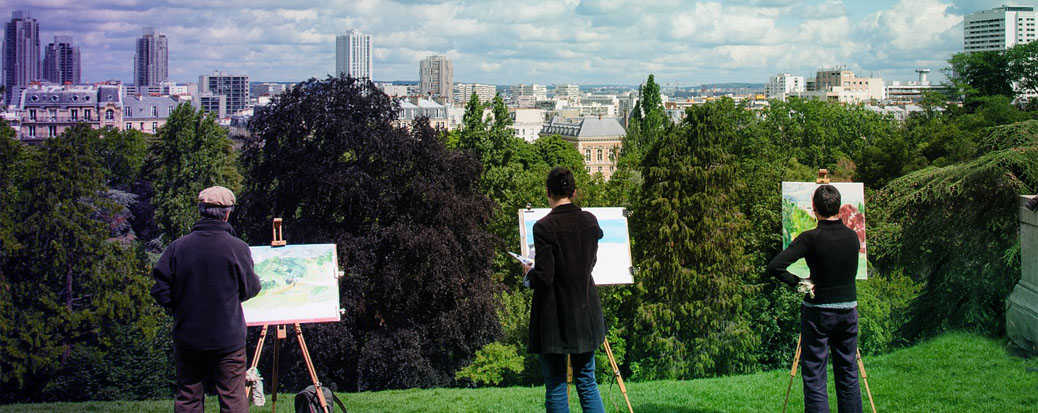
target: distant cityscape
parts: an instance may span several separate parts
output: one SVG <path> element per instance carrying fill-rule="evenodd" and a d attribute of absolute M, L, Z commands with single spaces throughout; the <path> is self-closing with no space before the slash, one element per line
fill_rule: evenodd
<path fill-rule="evenodd" d="M 251 81 L 248 74 L 217 71 L 198 75 L 198 82 L 178 83 L 169 80 L 169 56 L 173 52 L 160 28 L 144 27 L 135 43 L 132 80 L 115 79 L 88 84 L 82 82 L 81 54 L 73 36 L 56 36 L 44 46 L 39 34 L 42 23 L 25 10 L 13 12 L 5 28 L 3 62 L 3 117 L 22 141 L 33 142 L 59 135 L 70 126 L 84 122 L 95 128 L 133 129 L 154 135 L 163 125 L 174 108 L 184 103 L 214 115 L 226 127 L 244 126 L 257 108 L 268 105 L 273 97 L 291 87 L 292 83 Z M 453 131 L 461 126 L 466 104 L 474 94 L 484 104 L 500 94 L 513 117 L 515 135 L 531 142 L 544 135 L 559 134 L 584 154 L 589 172 L 602 172 L 607 178 L 615 167 L 614 154 L 618 149 L 629 117 L 639 97 L 638 86 L 549 85 L 537 84 L 498 85 L 454 82 L 454 67 L 449 55 L 431 55 L 417 62 L 418 81 L 374 82 L 380 90 L 400 103 L 399 124 L 406 127 L 415 119 L 427 116 L 433 126 Z M 664 107 L 673 120 L 680 120 L 687 107 L 727 97 L 755 109 L 791 97 L 861 105 L 900 120 L 920 108 L 916 105 L 928 91 L 948 93 L 946 86 L 929 81 L 930 68 L 917 68 L 917 78 L 893 80 L 856 73 L 844 66 L 821 68 L 812 74 L 779 73 L 759 83 L 735 83 L 682 87 L 660 83 Z M 963 52 L 1002 50 L 1036 40 L 1034 7 L 1003 6 L 966 15 L 963 20 Z M 358 30 L 349 30 L 335 38 L 335 74 L 375 81 L 373 43 L 379 40 Z"/>

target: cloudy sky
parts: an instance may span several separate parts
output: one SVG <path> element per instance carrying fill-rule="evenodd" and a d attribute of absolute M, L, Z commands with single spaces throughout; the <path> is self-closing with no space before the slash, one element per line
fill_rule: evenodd
<path fill-rule="evenodd" d="M 72 35 L 81 48 L 83 79 L 90 82 L 112 79 L 131 81 L 134 40 L 145 26 L 152 26 L 169 38 L 170 78 L 179 82 L 197 81 L 198 75 L 216 70 L 248 74 L 253 81 L 297 81 L 334 72 L 335 36 L 355 28 L 373 36 L 375 80 L 418 80 L 418 61 L 431 54 L 446 55 L 454 63 L 455 81 L 500 84 L 533 83 L 638 84 L 651 72 L 661 83 L 685 85 L 720 82 L 762 82 L 779 71 L 811 76 L 820 67 L 844 66 L 861 73 L 878 75 L 890 80 L 914 80 L 914 68 L 927 67 L 937 79 L 950 54 L 962 50 L 962 15 L 1002 5 L 1038 6 L 1038 0 L 1009 1 L 1005 0 L 743 0 L 719 2 L 664 0 L 333 0 L 304 1 L 264 0 L 0 0 L 0 14 L 6 22 L 12 10 L 27 10 L 39 21 L 42 47 L 57 35 Z"/>

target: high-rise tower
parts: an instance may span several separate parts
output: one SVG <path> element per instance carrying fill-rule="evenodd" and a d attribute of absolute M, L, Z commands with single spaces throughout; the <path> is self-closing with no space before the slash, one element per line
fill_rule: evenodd
<path fill-rule="evenodd" d="M 420 62 L 420 90 L 423 96 L 432 97 L 444 97 L 451 98 L 453 90 L 453 69 L 452 62 L 444 56 L 438 56 L 434 55 L 428 57 Z"/>
<path fill-rule="evenodd" d="M 134 62 L 134 85 L 138 87 L 145 86 L 159 86 L 161 82 L 168 80 L 168 46 L 166 36 L 156 33 L 154 28 L 146 27 L 143 31 L 142 37 L 138 38 L 136 44 L 136 52 Z"/>
<path fill-rule="evenodd" d="M 364 34 L 358 30 L 351 30 L 346 34 L 336 36 L 336 76 L 340 76 L 344 74 L 359 79 L 373 79 L 372 50 L 372 36 Z"/>
<path fill-rule="evenodd" d="M 45 50 L 43 62 L 43 79 L 58 84 L 70 83 L 76 85 L 81 84 L 81 73 L 80 52 L 79 47 L 73 44 L 73 38 L 70 36 L 55 36 L 54 41 L 47 46 Z"/>
<path fill-rule="evenodd" d="M 40 80 L 40 59 L 39 24 L 27 11 L 14 11 L 10 22 L 7 23 L 5 31 L 3 57 L 3 84 L 5 88 L 4 100 L 6 104 L 15 104 L 17 99 L 20 99 L 21 90 L 31 82 Z"/>

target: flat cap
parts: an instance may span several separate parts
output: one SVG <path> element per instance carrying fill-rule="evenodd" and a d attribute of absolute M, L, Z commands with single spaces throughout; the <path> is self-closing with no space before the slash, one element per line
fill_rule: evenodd
<path fill-rule="evenodd" d="M 198 198 L 199 202 L 219 206 L 227 207 L 235 205 L 236 201 L 235 195 L 227 188 L 220 186 L 214 186 L 205 189 L 200 192 Z"/>

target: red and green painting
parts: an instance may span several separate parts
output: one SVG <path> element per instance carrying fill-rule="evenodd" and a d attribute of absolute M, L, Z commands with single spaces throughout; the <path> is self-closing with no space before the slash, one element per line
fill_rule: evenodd
<path fill-rule="evenodd" d="M 819 184 L 808 182 L 782 182 L 782 232 L 783 248 L 787 247 L 801 232 L 815 228 L 818 223 L 812 208 L 812 196 Z M 856 279 L 867 279 L 867 273 L 864 192 L 862 183 L 832 183 L 839 191 L 841 195 L 841 206 L 839 212 L 840 221 L 857 233 L 860 244 Z M 810 273 L 805 260 L 801 259 L 789 267 L 788 271 L 802 278 L 808 278 Z"/>

